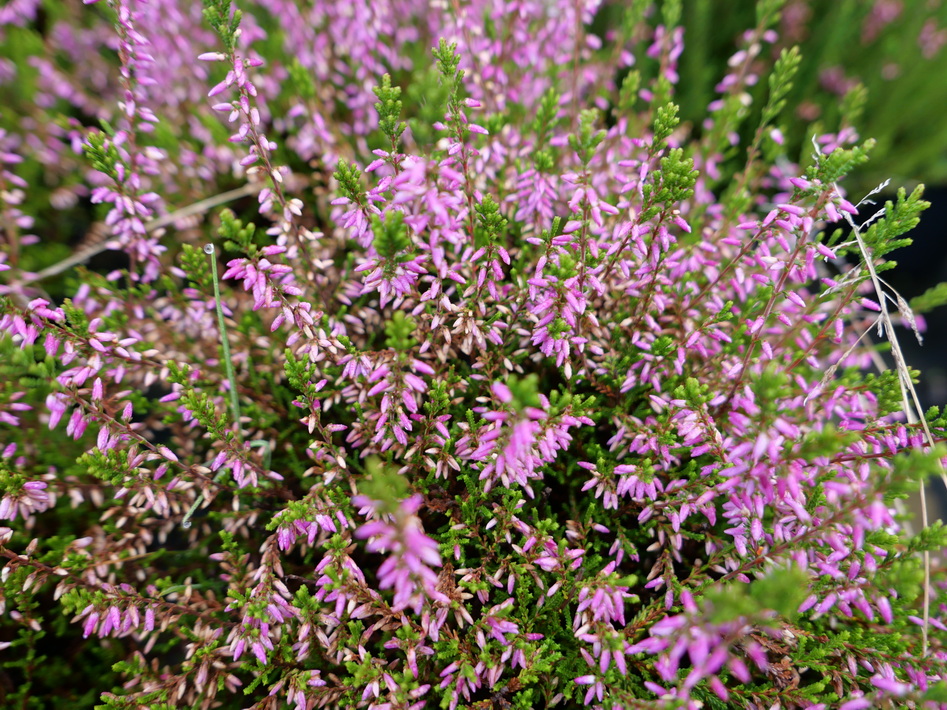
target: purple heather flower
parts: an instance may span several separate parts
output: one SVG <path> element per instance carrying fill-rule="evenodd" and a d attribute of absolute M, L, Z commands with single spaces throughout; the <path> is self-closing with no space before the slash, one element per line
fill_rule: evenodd
<path fill-rule="evenodd" d="M 371 552 L 390 554 L 377 571 L 380 589 L 394 589 L 394 598 L 392 607 L 395 611 L 411 608 L 415 614 L 420 614 L 426 600 L 433 602 L 448 602 L 448 598 L 437 589 L 437 574 L 431 569 L 442 565 L 437 543 L 424 534 L 420 521 L 415 514 L 422 502 L 421 497 L 416 495 L 401 502 L 396 513 L 386 520 L 380 518 L 365 523 L 355 531 L 355 537 L 368 540 L 367 549 Z M 377 508 L 378 503 L 364 496 L 356 496 L 352 503 L 369 509 Z"/>
<path fill-rule="evenodd" d="M 368 272 L 363 281 L 362 294 L 378 291 L 380 298 L 379 308 L 382 308 L 391 301 L 393 307 L 397 307 L 412 293 L 419 276 L 426 273 L 424 266 L 427 257 L 421 256 L 406 260 L 398 258 L 392 259 L 376 256 L 370 258 L 364 263 L 355 269 L 356 272 Z"/>
<path fill-rule="evenodd" d="M 51 505 L 52 500 L 46 492 L 47 483 L 39 481 L 28 481 L 23 484 L 18 492 L 6 492 L 0 500 L 0 520 L 16 520 L 18 515 L 26 521 L 34 514 L 44 512 Z"/>

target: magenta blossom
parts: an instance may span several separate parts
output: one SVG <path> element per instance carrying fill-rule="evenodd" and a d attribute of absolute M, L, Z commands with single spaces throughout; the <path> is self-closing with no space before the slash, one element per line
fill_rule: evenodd
<path fill-rule="evenodd" d="M 422 503 L 421 496 L 416 495 L 402 501 L 394 515 L 386 515 L 387 519 L 377 519 L 367 522 L 355 531 L 355 536 L 361 539 L 368 539 L 367 549 L 372 552 L 389 554 L 377 571 L 380 589 L 394 589 L 394 598 L 392 608 L 396 610 L 411 608 L 415 614 L 419 614 L 427 599 L 432 602 L 447 602 L 448 598 L 437 589 L 438 577 L 433 569 L 442 565 L 437 543 L 424 534 L 420 521 L 415 514 Z M 377 511 L 379 503 L 364 496 L 357 496 L 352 501 L 357 506 Z"/>

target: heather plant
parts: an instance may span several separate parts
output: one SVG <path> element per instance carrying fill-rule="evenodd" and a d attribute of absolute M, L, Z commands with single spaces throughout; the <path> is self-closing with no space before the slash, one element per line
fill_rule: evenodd
<path fill-rule="evenodd" d="M 936 408 L 921 412 L 894 325 L 924 330 L 923 312 L 947 303 L 947 287 L 907 304 L 883 279 L 926 205 L 921 189 L 900 190 L 881 206 L 843 191 L 844 178 L 866 164 L 876 144 L 855 131 L 865 93 L 853 93 L 798 157 L 780 137 L 800 131 L 792 85 L 807 68 L 805 50 L 787 45 L 763 75 L 749 57 L 785 35 L 785 2 L 761 0 L 698 125 L 682 121 L 680 64 L 687 55 L 681 2 L 630 3 L 618 32 L 595 33 L 613 8 L 593 2 L 246 2 L 177 3 L 112 0 L 102 4 L 11 2 L 2 17 L 18 89 L 2 116 L 0 470 L 3 702 L 8 707 L 199 708 L 840 708 L 947 707 L 947 582 L 942 525 L 905 514 L 902 502 L 942 469 L 947 418 Z M 70 214 L 97 225 L 65 263 L 71 269 L 104 248 L 110 257 L 63 273 Z"/>
<path fill-rule="evenodd" d="M 898 185 L 947 180 L 947 139 L 940 113 L 947 96 L 937 77 L 947 73 L 947 5 L 940 0 L 788 0 L 761 5 L 713 0 L 650 3 L 594 2 L 585 13 L 581 84 L 585 101 L 607 111 L 606 122 L 614 121 L 615 87 L 625 85 L 625 101 L 643 89 L 642 100 L 666 104 L 671 88 L 685 128 L 699 136 L 708 111 L 726 109 L 729 132 L 706 184 L 719 191 L 731 184 L 746 145 L 780 143 L 773 151 L 803 165 L 809 161 L 811 138 L 854 131 L 879 141 L 871 162 L 856 169 L 846 180 L 860 196 L 886 178 Z M 132 24 L 116 33 L 117 14 L 100 3 L 85 7 L 77 1 L 10 0 L 0 11 L 0 85 L 4 93 L 0 145 L 17 147 L 19 177 L 29 183 L 27 215 L 39 220 L 46 249 L 13 251 L 26 271 L 48 275 L 101 251 L 111 234 L 87 201 L 102 178 L 81 157 L 87 129 L 127 121 L 126 106 L 145 105 L 160 122 L 141 116 L 149 150 L 137 154 L 165 202 L 179 208 L 250 187 L 232 168 L 241 159 L 205 98 L 211 68 L 193 59 L 217 41 L 198 4 L 169 2 L 135 4 Z M 248 52 L 266 56 L 269 68 L 256 79 L 261 117 L 287 138 L 275 148 L 294 176 L 309 177 L 321 198 L 331 199 L 328 183 L 340 157 L 350 160 L 370 147 L 363 139 L 376 130 L 373 88 L 387 72 L 406 93 L 413 138 L 429 143 L 445 96 L 428 51 L 447 25 L 462 51 L 491 53 L 499 46 L 510 54 L 499 74 L 471 53 L 467 75 L 499 107 L 525 112 L 539 98 L 524 71 L 535 63 L 521 33 L 536 32 L 532 41 L 561 45 L 563 63 L 571 61 L 564 46 L 576 33 L 558 14 L 543 25 L 514 6 L 515 22 L 502 4 L 383 4 L 377 6 L 252 0 L 243 24 Z M 783 50 L 797 45 L 806 59 L 792 79 L 782 122 L 760 137 L 752 134 L 760 124 L 762 82 Z M 134 70 L 136 104 L 124 101 L 123 61 Z M 46 282 L 51 294 L 61 299 L 71 292 L 56 282 Z M 149 28 L 145 43 L 128 34 L 138 26 Z M 117 264 L 100 259 L 103 271 Z M 123 33 L 133 40 L 118 48 Z M 178 212 L 158 207 L 161 217 Z M 581 105 L 569 103 L 573 116 Z"/>
<path fill-rule="evenodd" d="M 818 2 L 807 0 L 790 0 L 781 6 L 775 34 L 749 41 L 739 59 L 752 73 L 761 75 L 761 67 L 771 66 L 781 51 L 799 45 L 805 60 L 796 74 L 787 97 L 788 107 L 782 136 L 790 156 L 805 159 L 812 137 L 831 130 L 849 109 L 846 104 L 864 102 L 864 110 L 852 116 L 852 128 L 878 142 L 871 162 L 853 173 L 845 182 L 864 194 L 885 179 L 943 184 L 947 179 L 947 160 L 943 148 L 947 133 L 940 115 L 945 96 L 930 78 L 947 74 L 947 3 L 903 0 Z M 719 0 L 683 0 L 681 22 L 687 48 L 680 61 L 677 102 L 682 106 L 682 119 L 699 125 L 732 53 L 732 40 L 753 23 L 754 3 L 732 3 Z M 751 116 L 746 128 L 756 128 Z"/>

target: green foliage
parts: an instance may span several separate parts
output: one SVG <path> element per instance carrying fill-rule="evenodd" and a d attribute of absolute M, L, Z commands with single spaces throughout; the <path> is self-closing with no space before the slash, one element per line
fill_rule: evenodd
<path fill-rule="evenodd" d="M 797 454 L 805 458 L 811 459 L 821 456 L 832 455 L 839 450 L 844 448 L 857 440 L 857 435 L 852 432 L 839 431 L 834 425 L 829 424 L 819 430 L 807 432 L 797 445 Z"/>
<path fill-rule="evenodd" d="M 840 117 L 841 125 L 846 126 L 854 126 L 858 125 L 865 110 L 868 100 L 868 91 L 864 85 L 859 83 L 854 86 L 847 92 L 843 98 L 840 111 Z"/>
<path fill-rule="evenodd" d="M 930 478 L 941 473 L 942 469 L 941 461 L 947 456 L 947 446 L 939 444 L 930 449 L 912 448 L 892 459 L 893 466 L 891 476 L 893 482 L 904 481 L 913 484 L 914 489 L 923 484 Z M 896 491 L 892 489 L 891 493 L 895 495 Z"/>
<path fill-rule="evenodd" d="M 908 197 L 904 188 L 898 188 L 896 202 L 889 201 L 885 203 L 883 216 L 871 224 L 867 231 L 863 232 L 863 239 L 870 249 L 875 258 L 879 258 L 897 249 L 912 244 L 912 239 L 899 237 L 917 226 L 920 220 L 920 213 L 929 207 L 930 203 L 921 199 L 924 189 L 923 185 L 918 185 Z M 890 261 L 886 268 L 892 268 L 894 263 Z"/>
<path fill-rule="evenodd" d="M 768 101 L 763 110 L 761 125 L 765 126 L 773 122 L 783 111 L 786 105 L 786 97 L 792 87 L 792 81 L 799 67 L 802 58 L 798 47 L 792 47 L 791 49 L 782 51 L 769 77 L 769 83 L 770 95 Z"/>
<path fill-rule="evenodd" d="M 463 102 L 464 86 L 464 71 L 459 68 L 461 57 L 457 49 L 456 43 L 449 43 L 442 37 L 438 46 L 433 49 L 433 55 L 444 86 L 447 90 L 446 121 L 447 127 L 452 138 L 457 144 L 466 145 L 469 141 L 471 132 L 465 114 Z"/>
<path fill-rule="evenodd" d="M 679 107 L 675 104 L 671 103 L 657 109 L 653 126 L 653 145 L 655 150 L 661 147 L 679 125 L 680 121 L 678 115 Z"/>
<path fill-rule="evenodd" d="M 504 241 L 500 238 L 504 236 L 508 221 L 501 213 L 499 205 L 491 195 L 485 195 L 482 201 L 475 206 L 478 219 L 479 230 L 478 235 L 486 244 L 495 245 Z"/>
<path fill-rule="evenodd" d="M 416 345 L 416 341 L 413 336 L 416 331 L 417 325 L 416 321 L 409 317 L 405 316 L 404 311 L 397 311 L 392 314 L 392 318 L 385 324 L 386 340 L 386 347 L 402 352 L 408 352 Z"/>
<path fill-rule="evenodd" d="M 536 136 L 536 151 L 543 150 L 549 137 L 561 121 L 559 115 L 561 98 L 559 93 L 554 87 L 550 87 L 544 94 L 540 101 L 531 127 Z"/>
<path fill-rule="evenodd" d="M 88 134 L 87 141 L 83 148 L 86 157 L 92 168 L 101 172 L 114 181 L 118 178 L 117 166 L 122 163 L 119 152 L 113 141 L 114 132 L 107 122 L 103 121 L 103 131 L 93 131 Z"/>
<path fill-rule="evenodd" d="M 907 547 L 909 554 L 916 554 L 920 552 L 931 552 L 936 553 L 943 549 L 947 542 L 947 527 L 940 519 L 917 531 L 915 536 L 911 538 Z M 942 470 L 938 467 L 928 464 L 927 470 L 940 474 Z"/>
<path fill-rule="evenodd" d="M 188 244 L 182 245 L 181 260 L 181 265 L 186 274 L 189 279 L 197 284 L 203 291 L 210 291 L 213 287 L 210 267 L 206 255 L 203 251 Z"/>
<path fill-rule="evenodd" d="M 237 218 L 233 211 L 229 209 L 224 209 L 219 212 L 220 222 L 218 229 L 218 234 L 222 238 L 224 247 L 228 250 L 243 253 L 252 259 L 258 255 L 258 246 L 253 242 L 257 232 L 255 224 L 251 223 L 245 224 Z"/>
<path fill-rule="evenodd" d="M 295 58 L 288 68 L 289 76 L 295 95 L 307 101 L 313 101 L 316 97 L 316 84 L 311 74 L 299 60 Z M 389 75 L 385 75 L 387 79 Z"/>
<path fill-rule="evenodd" d="M 921 698 L 924 702 L 947 703 L 947 682 L 941 682 L 931 685 Z"/>
<path fill-rule="evenodd" d="M 594 110 L 583 110 L 579 116 L 579 129 L 577 135 L 570 135 L 569 140 L 570 147 L 576 152 L 581 163 L 587 164 L 598 146 L 604 140 L 606 131 L 602 130 L 595 131 L 594 127 L 599 118 L 599 113 Z"/>
<path fill-rule="evenodd" d="M 391 75 L 385 74 L 382 78 L 382 83 L 373 90 L 379 101 L 375 104 L 379 119 L 379 128 L 388 139 L 393 149 L 397 146 L 407 125 L 400 118 L 402 109 L 401 94 L 401 88 L 391 86 Z"/>
<path fill-rule="evenodd" d="M 216 435 L 228 439 L 226 416 L 217 413 L 214 398 L 210 393 L 198 390 L 191 378 L 190 368 L 186 366 L 180 367 L 172 361 L 169 365 L 168 381 L 181 386 L 181 402 L 194 417 L 199 424 Z"/>
<path fill-rule="evenodd" d="M 862 144 L 851 149 L 838 149 L 827 155 L 820 152 L 814 153 L 815 164 L 807 169 L 806 177 L 811 180 L 815 180 L 819 184 L 825 186 L 834 184 L 843 176 L 851 172 L 857 167 L 868 161 L 869 153 L 875 145 L 875 141 L 870 139 Z"/>
<path fill-rule="evenodd" d="M 408 497 L 409 488 L 406 479 L 391 468 L 384 465 L 378 457 L 370 457 L 366 462 L 367 477 L 359 482 L 359 492 L 371 499 L 381 503 L 380 513 L 395 513 L 399 508 L 401 501 Z"/>
<path fill-rule="evenodd" d="M 766 623 L 766 611 L 773 611 L 781 617 L 791 619 L 795 617 L 799 607 L 808 595 L 808 578 L 805 572 L 796 568 L 776 569 L 746 585 L 742 583 L 733 583 L 711 587 L 705 591 L 705 599 L 711 605 L 710 618 L 714 623 L 726 623 L 743 617 L 756 620 L 760 623 Z"/>
<path fill-rule="evenodd" d="M 756 5 L 756 22 L 757 26 L 765 29 L 773 26 L 779 21 L 781 12 L 786 4 L 786 0 L 760 0 Z"/>
<path fill-rule="evenodd" d="M 228 53 L 233 53 L 236 47 L 239 27 L 242 19 L 242 11 L 231 9 L 231 0 L 203 0 L 204 7 L 203 14 L 205 20 L 212 28 L 221 40 Z"/>
<path fill-rule="evenodd" d="M 410 113 L 406 120 L 411 129 L 411 134 L 418 145 L 427 146 L 434 144 L 437 138 L 437 131 L 433 128 L 433 124 L 443 120 L 445 107 L 453 85 L 444 80 L 437 66 L 428 61 L 422 62 L 412 77 L 413 81 L 404 88 L 404 102 Z"/>
<path fill-rule="evenodd" d="M 660 169 L 651 174 L 653 182 L 644 184 L 643 190 L 647 208 L 642 211 L 641 220 L 652 219 L 661 212 L 670 213 L 680 201 L 689 199 L 693 192 L 699 173 L 694 168 L 694 160 L 686 156 L 682 148 L 673 148 L 660 161 Z"/>
<path fill-rule="evenodd" d="M 364 192 L 361 182 L 361 173 L 355 163 L 347 163 L 340 160 L 332 177 L 339 183 L 339 191 L 346 197 L 353 202 L 360 203 Z"/>
<path fill-rule="evenodd" d="M 91 475 L 115 486 L 123 486 L 129 483 L 129 476 L 131 472 L 129 466 L 128 451 L 111 449 L 107 451 L 94 450 L 86 453 L 77 462 Z"/>
<path fill-rule="evenodd" d="M 635 70 L 628 72 L 622 81 L 617 106 L 620 112 L 625 115 L 631 114 L 633 111 L 637 102 L 639 89 L 641 84 L 641 73 Z"/>
<path fill-rule="evenodd" d="M 372 226 L 375 237 L 374 245 L 380 255 L 389 260 L 401 261 L 408 258 L 406 253 L 411 249 L 412 243 L 408 235 L 407 226 L 404 222 L 404 213 L 395 210 L 387 213 L 384 218 L 372 214 Z"/>
<path fill-rule="evenodd" d="M 449 100 L 452 101 L 456 99 L 455 93 L 459 88 L 459 83 L 463 77 L 463 72 L 459 68 L 461 56 L 457 50 L 457 44 L 449 42 L 442 38 L 437 46 L 433 50 L 433 54 L 438 70 L 445 81 L 450 88 L 451 95 Z"/>
<path fill-rule="evenodd" d="M 863 387 L 874 394 L 877 400 L 880 415 L 885 415 L 900 411 L 903 406 L 903 396 L 900 385 L 899 375 L 896 370 L 886 370 L 880 373 L 867 373 L 858 377 L 862 382 Z M 913 382 L 918 382 L 918 371 L 912 369 L 910 374 Z"/>
<path fill-rule="evenodd" d="M 922 294 L 911 299 L 909 303 L 912 311 L 916 314 L 928 313 L 938 307 L 947 304 L 947 282 L 943 282 L 928 289 Z"/>
<path fill-rule="evenodd" d="M 932 53 L 919 40 L 925 25 L 944 27 L 945 7 L 928 5 L 921 0 L 905 3 L 901 11 L 880 24 L 878 3 L 869 2 L 786 3 L 782 0 L 737 5 L 725 0 L 684 0 L 682 17 L 686 48 L 681 63 L 677 97 L 685 121 L 700 122 L 708 104 L 715 98 L 714 87 L 733 52 L 731 39 L 748 27 L 777 29 L 782 37 L 772 46 L 764 45 L 758 62 L 764 66 L 773 67 L 787 43 L 798 43 L 804 60 L 786 97 L 788 120 L 784 123 L 787 155 L 804 157 L 811 153 L 810 130 L 817 121 L 824 131 L 835 131 L 840 127 L 854 127 L 860 135 L 874 137 L 879 143 L 879 155 L 849 178 L 851 194 L 862 195 L 887 178 L 899 183 L 909 178 L 939 185 L 947 176 L 947 159 L 942 148 L 947 134 L 937 117 L 944 98 L 931 84 L 930 77 L 942 74 L 947 66 L 947 54 L 943 50 Z"/>

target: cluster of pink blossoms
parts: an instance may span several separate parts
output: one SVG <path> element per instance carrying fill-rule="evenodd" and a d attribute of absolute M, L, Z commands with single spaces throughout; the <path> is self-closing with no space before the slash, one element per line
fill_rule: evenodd
<path fill-rule="evenodd" d="M 415 514 L 423 501 L 417 495 L 401 503 L 392 521 L 374 520 L 363 525 L 355 531 L 355 537 L 368 540 L 367 551 L 390 554 L 377 571 L 379 590 L 394 589 L 392 609 L 396 611 L 409 608 L 416 614 L 420 613 L 425 600 L 447 602 L 447 598 L 436 589 L 437 575 L 434 569 L 442 565 L 437 543 L 425 535 Z M 373 502 L 364 496 L 356 496 L 353 500 L 353 505 L 369 511 L 374 508 Z"/>

